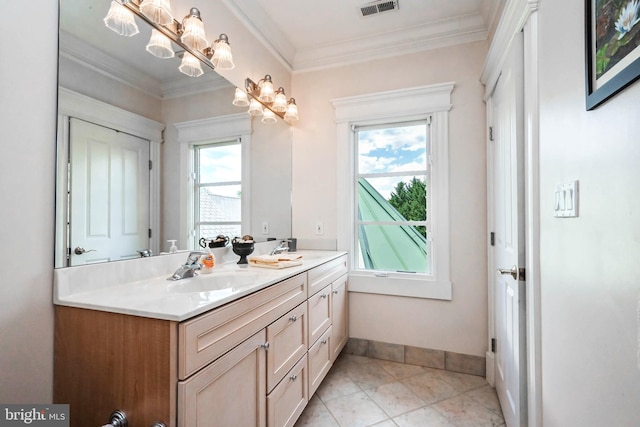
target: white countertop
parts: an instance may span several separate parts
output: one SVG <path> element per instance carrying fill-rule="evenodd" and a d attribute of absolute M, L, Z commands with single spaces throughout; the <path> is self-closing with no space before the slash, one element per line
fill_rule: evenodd
<path fill-rule="evenodd" d="M 166 280 L 186 259 L 187 252 L 160 257 L 153 257 L 153 261 L 144 259 L 92 265 L 54 270 L 54 304 L 59 305 L 98 310 L 175 321 L 183 321 L 264 288 L 343 255 L 343 251 L 298 250 L 296 254 L 302 255 L 302 265 L 280 269 L 263 268 L 250 265 L 239 266 L 234 261 L 216 265 L 210 274 L 199 274 L 195 277 L 174 281 Z M 148 276 L 145 278 L 145 266 L 148 266 Z"/>

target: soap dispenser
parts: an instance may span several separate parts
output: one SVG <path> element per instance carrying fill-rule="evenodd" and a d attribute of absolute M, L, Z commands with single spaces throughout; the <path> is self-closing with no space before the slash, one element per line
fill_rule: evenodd
<path fill-rule="evenodd" d="M 178 249 L 177 248 L 176 244 L 177 240 L 167 240 L 168 243 L 171 243 L 171 245 L 169 249 L 169 252 L 173 254 L 174 253 L 176 253 Z"/>
<path fill-rule="evenodd" d="M 208 253 L 202 256 L 201 261 L 202 267 L 200 271 L 201 273 L 206 274 L 211 273 L 215 264 L 215 258 L 210 248 L 208 248 Z"/>

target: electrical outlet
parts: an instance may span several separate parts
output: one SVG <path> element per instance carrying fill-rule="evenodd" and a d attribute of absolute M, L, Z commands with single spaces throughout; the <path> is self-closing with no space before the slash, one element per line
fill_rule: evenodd
<path fill-rule="evenodd" d="M 323 223 L 320 221 L 316 223 L 315 232 L 316 235 L 322 235 L 324 232 Z"/>
<path fill-rule="evenodd" d="M 265 235 L 269 233 L 269 225 L 266 221 L 262 223 L 262 234 L 266 234 Z"/>

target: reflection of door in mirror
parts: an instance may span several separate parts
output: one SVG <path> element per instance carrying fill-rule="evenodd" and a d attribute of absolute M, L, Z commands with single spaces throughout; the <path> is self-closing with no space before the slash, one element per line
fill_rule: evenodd
<path fill-rule="evenodd" d="M 149 248 L 149 168 L 150 144 L 147 140 L 85 121 L 72 118 L 69 123 L 70 131 L 70 186 L 73 196 L 70 200 L 70 222 L 69 239 L 70 255 L 70 266 L 140 257 L 139 251 Z"/>

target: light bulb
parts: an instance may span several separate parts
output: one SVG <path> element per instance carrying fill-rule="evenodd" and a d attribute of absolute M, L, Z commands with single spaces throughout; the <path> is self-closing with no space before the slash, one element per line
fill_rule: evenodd
<path fill-rule="evenodd" d="M 232 104 L 236 106 L 244 107 L 250 105 L 248 98 L 247 93 L 239 88 L 235 88 L 235 96 L 233 101 Z"/>
<path fill-rule="evenodd" d="M 263 116 L 261 120 L 264 123 L 272 124 L 277 122 L 277 119 L 275 113 L 271 110 L 267 108 L 263 110 Z"/>
<path fill-rule="evenodd" d="M 299 119 L 297 106 L 293 97 L 289 101 L 284 117 L 285 120 L 291 122 L 296 121 Z"/>
<path fill-rule="evenodd" d="M 259 116 L 263 114 L 263 108 L 261 104 L 255 99 L 251 99 L 249 107 L 248 113 L 253 116 Z"/>
<path fill-rule="evenodd" d="M 200 17 L 200 11 L 196 8 L 192 8 L 189 15 L 186 16 L 183 20 L 183 33 L 181 37 L 182 42 L 186 44 L 189 47 L 195 50 L 201 51 L 208 47 L 208 41 L 207 41 L 203 23 Z"/>
<path fill-rule="evenodd" d="M 258 98 L 261 102 L 266 103 L 273 103 L 275 95 L 272 81 L 271 80 L 271 76 L 267 74 L 264 79 L 259 82 L 260 92 Z"/>
<path fill-rule="evenodd" d="M 272 106 L 272 109 L 276 112 L 285 112 L 287 108 L 287 101 L 285 93 L 283 88 L 281 86 L 276 93 L 274 102 Z"/>
<path fill-rule="evenodd" d="M 170 0 L 143 0 L 140 6 L 140 11 L 146 16 L 154 22 L 160 25 L 170 25 L 173 21 L 173 17 L 170 4 Z"/>
<path fill-rule="evenodd" d="M 134 14 L 126 7 L 114 0 L 112 0 L 109 11 L 103 21 L 108 28 L 120 35 L 130 37 L 139 33 L 139 30 L 135 22 Z"/>
<path fill-rule="evenodd" d="M 213 42 L 211 47 L 214 52 L 212 58 L 212 62 L 215 68 L 221 70 L 229 70 L 234 68 L 234 65 L 230 46 L 228 42 L 228 38 L 225 34 L 221 34 L 219 39 L 218 39 Z"/>
<path fill-rule="evenodd" d="M 200 62 L 198 59 L 188 52 L 185 52 L 180 67 L 179 65 L 179 70 L 183 73 L 191 77 L 198 77 L 202 75 L 203 71 L 201 67 Z"/>
<path fill-rule="evenodd" d="M 175 54 L 171 46 L 171 42 L 169 38 L 156 29 L 152 29 L 152 33 L 149 41 L 146 47 L 146 50 L 153 55 L 159 58 L 173 58 Z"/>

